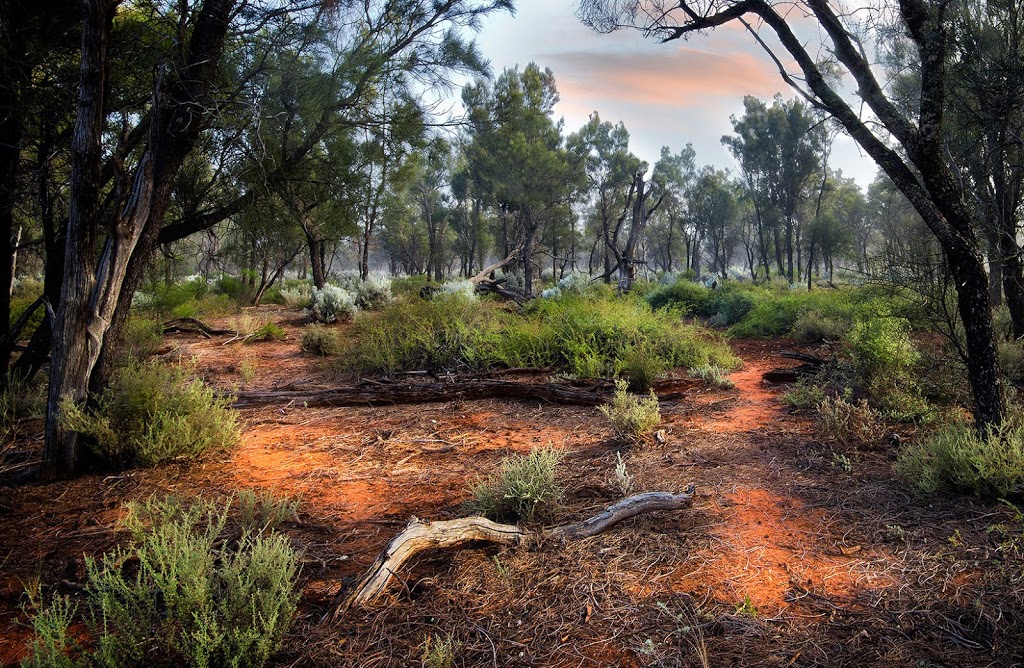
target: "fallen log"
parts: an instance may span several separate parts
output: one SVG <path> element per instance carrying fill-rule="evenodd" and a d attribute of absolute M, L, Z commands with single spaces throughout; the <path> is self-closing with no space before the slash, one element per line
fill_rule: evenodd
<path fill-rule="evenodd" d="M 481 379 L 450 382 L 402 383 L 388 383 L 364 381 L 358 384 L 318 390 L 287 390 L 240 392 L 234 394 L 234 408 L 282 403 L 302 404 L 312 407 L 332 407 L 439 402 L 461 399 L 491 398 L 534 399 L 560 404 L 592 406 L 604 404 L 609 400 L 608 388 L 600 385 L 586 388 L 560 383 L 526 383 L 494 379 Z"/>
<path fill-rule="evenodd" d="M 811 355 L 793 351 L 781 351 L 779 354 L 782 358 L 798 360 L 814 366 L 822 366 L 828 363 L 827 360 Z"/>
<path fill-rule="evenodd" d="M 634 495 L 616 503 L 589 519 L 534 532 L 514 525 L 500 524 L 479 516 L 436 522 L 422 521 L 414 517 L 403 531 L 396 536 L 380 554 L 364 575 L 352 587 L 341 590 L 322 620 L 335 623 L 347 609 L 370 606 L 382 595 L 403 565 L 415 556 L 427 550 L 459 548 L 471 543 L 483 542 L 501 545 L 515 545 L 527 539 L 545 539 L 578 540 L 598 535 L 625 520 L 643 514 L 663 510 L 676 510 L 691 507 L 696 485 L 690 484 L 684 492 L 677 494 L 666 492 L 651 492 Z"/>
<path fill-rule="evenodd" d="M 517 246 L 506 258 L 488 266 L 469 279 L 472 284 L 477 285 L 486 280 L 489 275 L 496 270 L 516 261 L 520 258 L 521 246 Z"/>
<path fill-rule="evenodd" d="M 207 338 L 214 336 L 231 335 L 237 336 L 239 334 L 235 330 L 214 328 L 195 318 L 189 317 L 184 317 L 170 320 L 163 323 L 162 328 L 164 333 L 197 333 L 201 334 Z"/>
<path fill-rule="evenodd" d="M 510 301 L 514 301 L 520 305 L 528 302 L 529 298 L 519 293 L 511 291 L 501 287 L 497 281 L 483 281 L 475 285 L 475 291 L 483 293 L 490 292 L 496 294 L 505 299 Z"/>
<path fill-rule="evenodd" d="M 808 354 L 791 351 L 782 351 L 778 354 L 783 358 L 797 360 L 804 363 L 794 367 L 780 368 L 773 369 L 762 374 L 763 380 L 776 383 L 795 383 L 804 377 L 818 373 L 828 362 L 827 360 Z"/>

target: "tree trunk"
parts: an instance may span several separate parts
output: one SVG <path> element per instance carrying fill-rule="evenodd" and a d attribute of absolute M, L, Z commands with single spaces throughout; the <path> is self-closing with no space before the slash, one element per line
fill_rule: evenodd
<path fill-rule="evenodd" d="M 104 115 L 104 94 L 106 87 L 108 42 L 117 0 L 87 0 L 83 5 L 82 47 L 78 109 L 72 139 L 71 192 L 65 261 L 66 268 L 56 317 L 47 408 L 46 436 L 43 475 L 48 479 L 69 476 L 75 471 L 78 458 L 78 434 L 63 428 L 60 422 L 60 407 L 63 400 L 83 404 L 92 367 L 99 355 L 103 334 L 90 317 L 90 296 L 96 283 L 93 250 L 99 225 L 101 144 Z"/>

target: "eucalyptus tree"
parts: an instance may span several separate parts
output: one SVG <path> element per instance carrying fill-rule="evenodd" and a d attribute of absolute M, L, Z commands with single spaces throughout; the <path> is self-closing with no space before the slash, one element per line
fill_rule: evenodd
<path fill-rule="evenodd" d="M 693 184 L 687 194 L 689 216 L 695 229 L 700 231 L 698 239 L 706 238 L 710 257 L 709 265 L 713 273 L 717 273 L 723 279 L 727 278 L 734 250 L 738 242 L 737 211 L 736 199 L 732 184 L 724 171 L 707 166 L 699 170 Z M 701 272 L 702 244 L 698 241 L 694 246 L 694 256 L 692 264 L 697 270 L 698 278 Z"/>
<path fill-rule="evenodd" d="M 74 473 L 78 457 L 78 435 L 63 428 L 59 418 L 64 402 L 80 404 L 86 399 L 90 376 L 102 371 L 101 355 L 113 347 L 136 288 L 156 243 L 168 243 L 213 226 L 235 214 L 265 190 L 245 190 L 235 199 L 183 219 L 165 222 L 177 173 L 202 136 L 218 127 L 232 110 L 236 118 L 250 82 L 264 67 L 268 52 L 282 47 L 268 36 L 305 41 L 318 27 L 331 32 L 332 59 L 328 62 L 330 74 L 341 82 L 341 94 L 326 104 L 304 138 L 266 176 L 271 181 L 321 145 L 339 119 L 358 118 L 368 93 L 384 75 L 401 72 L 432 82 L 445 81 L 452 70 L 480 71 L 483 62 L 461 32 L 478 26 L 481 18 L 492 11 L 511 8 L 507 1 L 444 0 L 439 2 L 382 0 L 352 5 L 291 1 L 196 0 L 136 2 L 130 6 L 148 30 L 154 68 L 121 67 L 139 54 L 110 48 L 120 0 L 86 0 L 82 3 L 81 60 L 74 129 L 71 133 L 71 180 L 63 280 L 54 323 L 44 470 L 49 477 Z M 127 82 L 146 90 L 137 113 L 111 118 L 111 102 Z M 113 119 L 121 120 L 119 133 L 109 131 Z"/>
<path fill-rule="evenodd" d="M 527 294 L 532 294 L 534 274 L 533 258 L 542 227 L 557 219 L 577 189 L 582 177 L 582 160 L 566 149 L 561 132 L 563 122 L 553 120 L 554 106 L 559 98 L 553 74 L 531 62 L 521 73 L 518 69 L 505 70 L 492 86 L 480 80 L 463 88 L 463 102 L 468 111 L 470 143 L 466 150 L 469 167 L 477 181 L 490 193 L 502 221 L 507 245 L 511 245 L 512 237 L 521 249 L 520 255 Z"/>
<path fill-rule="evenodd" d="M 624 222 L 628 217 L 636 194 L 634 178 L 637 171 L 646 170 L 646 164 L 629 151 L 629 132 L 621 121 L 614 125 L 608 121 L 601 121 L 599 113 L 593 112 L 584 126 L 577 132 L 570 135 L 567 141 L 573 152 L 584 156 L 584 167 L 588 191 L 603 261 L 603 281 L 610 282 L 612 276 L 622 265 L 623 258 L 619 240 Z"/>
<path fill-rule="evenodd" d="M 651 245 L 653 258 L 659 262 L 664 271 L 673 271 L 674 263 L 674 253 L 682 246 L 685 268 L 690 269 L 692 247 L 694 239 L 693 229 L 687 208 L 687 193 L 692 186 L 696 175 L 695 152 L 691 144 L 687 144 L 679 153 L 673 154 L 667 145 L 661 149 L 660 156 L 653 169 L 651 179 L 664 198 L 651 223 L 653 231 Z"/>
<path fill-rule="evenodd" d="M 760 221 L 762 212 L 776 214 L 785 236 L 780 240 L 777 226 L 773 228 L 777 263 L 781 273 L 785 257 L 785 272 L 791 283 L 801 275 L 801 239 L 803 231 L 799 211 L 812 194 L 813 178 L 820 170 L 824 137 L 817 115 L 799 100 L 784 101 L 777 95 L 770 107 L 760 100 L 749 96 L 744 99 L 744 117 L 732 119 L 736 136 L 725 136 L 722 140 L 741 164 L 741 174 L 755 208 L 755 214 Z"/>
<path fill-rule="evenodd" d="M 947 19 L 948 3 L 925 0 L 902 0 L 879 9 L 893 16 L 896 30 L 907 36 L 918 58 L 917 106 L 912 110 L 900 106 L 880 80 L 864 45 L 878 39 L 877 23 L 858 20 L 859 15 L 830 0 L 809 0 L 801 5 L 806 11 L 791 15 L 783 12 L 784 6 L 761 0 L 699 0 L 695 3 L 650 1 L 585 0 L 579 12 L 596 29 L 609 31 L 628 24 L 666 41 L 697 35 L 730 23 L 757 32 L 749 17 L 786 51 L 786 60 L 798 70 L 792 74 L 778 54 L 770 54 L 783 79 L 814 107 L 834 117 L 911 202 L 941 246 L 957 289 L 958 306 L 965 332 L 967 363 L 976 425 L 979 431 L 1001 424 L 1006 410 L 995 340 L 987 273 L 957 164 L 952 161 L 946 140 L 950 92 L 948 72 L 955 56 L 953 27 Z M 844 96 L 843 80 L 852 80 L 868 117 L 860 115 L 860 107 Z M 809 27 L 812 41 L 795 32 Z M 757 34 L 758 43 L 772 48 Z"/>

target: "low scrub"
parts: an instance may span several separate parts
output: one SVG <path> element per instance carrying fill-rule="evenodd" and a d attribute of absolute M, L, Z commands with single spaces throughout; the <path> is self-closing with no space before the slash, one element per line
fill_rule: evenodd
<path fill-rule="evenodd" d="M 357 310 L 354 297 L 347 291 L 342 288 L 328 284 L 322 288 L 313 290 L 310 305 L 306 312 L 308 316 L 317 322 L 324 323 L 344 322 L 350 320 L 354 317 Z"/>
<path fill-rule="evenodd" d="M 928 405 L 921 397 L 914 371 L 921 356 L 909 337 L 909 322 L 903 318 L 880 317 L 855 323 L 848 335 L 851 356 L 860 390 L 869 397 L 871 403 L 895 420 L 910 421 L 924 417 L 928 411 Z"/>
<path fill-rule="evenodd" d="M 318 324 L 311 324 L 304 328 L 301 335 L 300 348 L 304 351 L 326 356 L 333 356 L 339 354 L 343 348 L 340 336 L 336 331 Z"/>
<path fill-rule="evenodd" d="M 732 389 L 736 386 L 727 376 L 728 371 L 717 366 L 711 365 L 707 365 L 694 368 L 690 370 L 690 375 L 720 389 Z"/>
<path fill-rule="evenodd" d="M 68 401 L 61 404 L 60 413 L 64 428 L 79 432 L 88 437 L 95 452 L 105 460 L 118 467 L 155 466 L 170 460 L 191 458 L 208 449 L 229 447 L 238 441 L 237 414 L 230 407 L 230 399 L 218 396 L 198 379 L 191 377 L 186 369 L 157 363 L 131 362 L 115 372 L 110 385 L 99 397 L 96 407 L 84 409 Z"/>
<path fill-rule="evenodd" d="M 269 528 L 230 523 L 229 508 L 202 499 L 189 506 L 171 498 L 129 505 L 122 526 L 131 536 L 130 543 L 94 559 L 86 557 L 85 611 L 81 617 L 88 632 L 85 644 L 76 644 L 81 632 L 69 633 L 78 609 L 67 597 L 58 596 L 34 617 L 35 638 L 22 668 L 50 666 L 103 666 L 113 668 L 136 666 L 230 666 L 249 668 L 263 666 L 279 645 L 290 625 L 300 595 L 296 585 L 300 557 L 285 537 Z"/>
<path fill-rule="evenodd" d="M 617 381 L 615 394 L 611 402 L 598 408 L 608 419 L 616 439 L 626 443 L 637 444 L 650 440 L 661 419 L 658 399 L 653 391 L 644 399 L 628 392 L 628 385 L 623 381 Z"/>
<path fill-rule="evenodd" d="M 472 500 L 468 503 L 474 511 L 498 521 L 531 521 L 542 515 L 548 515 L 562 498 L 563 492 L 556 475 L 556 469 L 563 456 L 562 452 L 551 447 L 532 450 L 528 455 L 517 455 L 504 459 L 495 473 L 477 483 L 472 489 Z"/>
<path fill-rule="evenodd" d="M 929 494 L 942 490 L 969 492 L 984 498 L 995 499 L 1019 496 L 1024 489 L 1024 420 L 1016 413 L 999 427 L 980 434 L 967 422 L 955 422 L 944 425 L 923 439 L 904 448 L 900 453 L 895 465 L 896 471 L 922 493 Z"/>
<path fill-rule="evenodd" d="M 554 300 L 536 300 L 522 312 L 513 312 L 491 301 L 474 302 L 457 294 L 435 296 L 433 300 L 400 299 L 376 314 L 365 314 L 356 320 L 352 333 L 353 343 L 346 356 L 345 367 L 357 372 L 390 372 L 419 369 L 474 370 L 524 367 L 553 369 L 579 377 L 613 377 L 621 373 L 630 377 L 638 387 L 648 386 L 668 368 L 714 365 L 730 369 L 739 363 L 724 341 L 701 327 L 686 324 L 668 313 L 654 313 L 642 300 L 610 298 L 600 300 L 571 297 Z"/>
<path fill-rule="evenodd" d="M 844 447 L 871 446 L 878 442 L 884 434 L 885 426 L 878 413 L 863 398 L 856 402 L 848 396 L 824 397 L 817 405 L 817 418 L 822 429 Z"/>

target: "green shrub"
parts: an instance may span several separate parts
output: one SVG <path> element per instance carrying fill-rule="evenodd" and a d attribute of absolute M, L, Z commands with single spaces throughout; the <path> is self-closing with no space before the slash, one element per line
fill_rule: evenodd
<path fill-rule="evenodd" d="M 121 346 L 117 353 L 123 358 L 142 360 L 155 353 L 163 341 L 163 327 L 158 321 L 142 317 L 130 316 L 125 325 L 121 341 Z"/>
<path fill-rule="evenodd" d="M 279 498 L 265 491 L 257 494 L 251 490 L 242 490 L 237 493 L 238 511 L 238 521 L 244 531 L 255 531 L 262 532 L 276 529 L 282 523 L 296 517 L 299 502 L 286 499 Z"/>
<path fill-rule="evenodd" d="M 190 378 L 185 369 L 153 363 L 130 362 L 115 372 L 109 387 L 101 393 L 95 409 L 84 409 L 66 400 L 60 405 L 60 418 L 65 428 L 82 433 L 91 439 L 93 449 L 105 460 L 117 466 L 154 466 L 173 459 L 191 458 L 208 449 L 228 447 L 236 442 L 239 436 L 236 413 L 230 408 L 231 398 L 217 396 L 198 379 Z"/>
<path fill-rule="evenodd" d="M 999 342 L 998 350 L 1000 365 L 1003 373 L 1007 380 L 1011 383 L 1018 386 L 1024 387 L 1024 341 L 1020 341 L 1005 340 Z"/>
<path fill-rule="evenodd" d="M 132 534 L 130 543 L 105 554 L 98 560 L 86 557 L 86 621 L 92 651 L 69 646 L 67 630 L 75 612 L 61 596 L 35 618 L 37 637 L 23 666 L 74 665 L 68 651 L 80 653 L 81 664 L 101 666 L 219 666 L 262 667 L 281 642 L 297 606 L 298 555 L 285 537 L 270 531 L 243 530 L 239 535 L 227 530 L 228 511 L 202 499 L 188 508 L 175 499 L 152 500 L 139 504 L 129 504 L 123 525 Z"/>
<path fill-rule="evenodd" d="M 20 297 L 12 297 L 10 307 L 9 329 L 13 327 L 25 312 L 34 305 L 39 295 Z M 42 322 L 46 312 L 45 305 L 39 304 L 29 317 L 19 335 L 19 340 L 28 340 Z"/>
<path fill-rule="evenodd" d="M 712 365 L 705 365 L 690 369 L 690 375 L 703 381 L 715 387 L 723 389 L 732 389 L 736 386 L 727 376 L 727 371 L 719 367 Z"/>
<path fill-rule="evenodd" d="M 803 378 L 788 391 L 783 396 L 783 401 L 791 407 L 797 410 L 814 410 L 824 401 L 827 395 L 823 387 L 814 379 Z"/>
<path fill-rule="evenodd" d="M 921 357 L 909 337 L 909 323 L 903 318 L 880 317 L 855 323 L 847 336 L 859 383 L 875 405 L 884 410 L 895 419 L 906 420 L 923 416 L 929 408 L 921 397 L 914 373 L 915 366 Z"/>
<path fill-rule="evenodd" d="M 793 326 L 793 333 L 796 338 L 809 343 L 815 343 L 827 341 L 837 341 L 843 339 L 849 328 L 848 324 L 838 319 L 828 317 L 816 311 L 806 311 L 799 316 Z"/>
<path fill-rule="evenodd" d="M 469 504 L 473 510 L 498 521 L 531 521 L 542 514 L 546 514 L 561 500 L 563 492 L 556 475 L 556 469 L 563 456 L 561 452 L 551 447 L 533 449 L 528 455 L 514 455 L 503 460 L 496 472 L 474 485 L 471 492 L 473 497 Z"/>
<path fill-rule="evenodd" d="M 472 302 L 457 295 L 436 295 L 433 300 L 399 299 L 376 314 L 361 314 L 354 324 L 351 345 L 342 364 L 352 371 L 389 373 L 400 370 L 425 369 L 486 369 L 516 367 L 549 368 L 582 377 L 611 377 L 621 372 L 636 373 L 639 381 L 650 382 L 662 369 L 712 364 L 732 368 L 739 362 L 722 339 L 697 326 L 687 325 L 666 312 L 654 313 L 643 301 L 632 298 L 585 298 L 569 295 L 556 299 L 537 299 L 522 312 L 513 312 L 491 301 Z"/>
<path fill-rule="evenodd" d="M 651 389 L 656 381 L 667 371 L 668 364 L 648 345 L 638 345 L 627 349 L 622 356 L 619 368 L 619 374 L 625 374 L 629 382 L 629 388 L 634 391 L 647 391 Z"/>
<path fill-rule="evenodd" d="M 608 418 L 616 439 L 629 443 L 636 444 L 648 440 L 662 420 L 657 397 L 653 391 L 645 400 L 629 393 L 627 384 L 621 380 L 616 382 L 616 391 L 611 403 L 597 407 Z"/>
<path fill-rule="evenodd" d="M 683 278 L 669 285 L 655 290 L 647 295 L 646 300 L 653 309 L 674 309 L 685 315 L 697 315 L 704 312 L 713 299 L 712 291 L 702 284 L 693 282 Z"/>
<path fill-rule="evenodd" d="M 327 356 L 338 355 L 342 350 L 342 343 L 339 335 L 336 331 L 318 324 L 312 324 L 305 327 L 302 332 L 300 342 L 301 350 Z"/>
<path fill-rule="evenodd" d="M 1002 426 L 981 435 L 967 423 L 948 423 L 918 442 L 909 445 L 901 451 L 895 465 L 895 470 L 919 491 L 928 494 L 944 489 L 970 492 L 982 497 L 994 499 L 1018 495 L 1024 490 L 1024 420 L 1017 413 L 1003 421 Z"/>
<path fill-rule="evenodd" d="M 454 668 L 457 657 L 462 649 L 462 644 L 449 634 L 434 634 L 426 638 L 421 659 L 424 668 Z"/>
<path fill-rule="evenodd" d="M 302 283 L 297 285 L 287 286 L 279 291 L 279 295 L 282 303 L 291 307 L 302 308 L 306 308 L 311 304 L 312 296 L 312 285 L 308 283 Z"/>
<path fill-rule="evenodd" d="M 736 283 L 727 282 L 718 290 L 714 292 L 714 296 L 707 305 L 705 312 L 700 314 L 710 318 L 710 325 L 717 327 L 728 327 L 742 321 L 751 311 L 756 301 L 756 293 L 752 291 L 752 288 L 740 289 Z"/>

